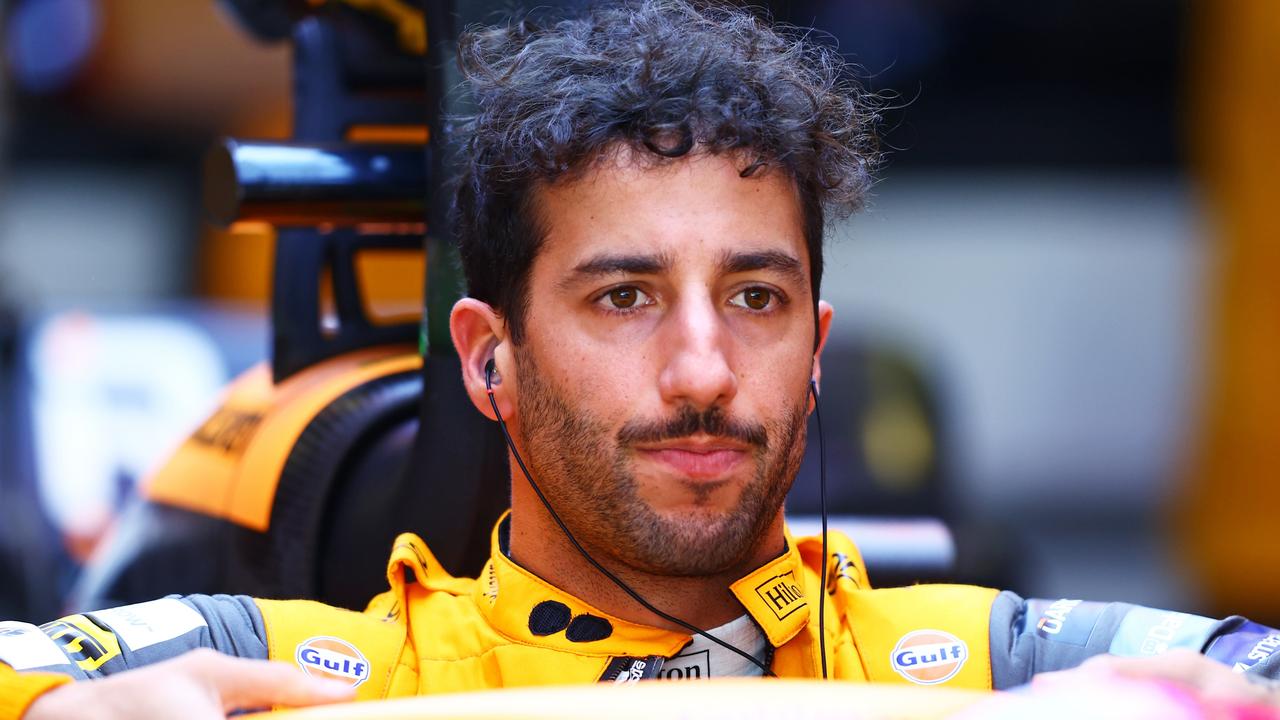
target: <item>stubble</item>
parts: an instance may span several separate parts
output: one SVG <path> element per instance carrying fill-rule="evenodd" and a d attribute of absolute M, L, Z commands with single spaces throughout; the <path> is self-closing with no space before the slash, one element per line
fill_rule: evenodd
<path fill-rule="evenodd" d="M 545 381 L 529 351 L 515 353 L 520 380 L 518 392 L 522 420 L 521 432 L 533 477 L 576 538 L 594 554 L 605 554 L 615 562 L 649 574 L 680 577 L 706 576 L 725 572 L 743 565 L 776 517 L 803 458 L 807 396 L 774 419 L 763 422 L 727 417 L 719 406 L 700 411 L 685 406 L 666 419 L 631 419 L 614 434 L 603 420 L 570 404 L 565 394 Z M 658 512 L 643 499 L 634 472 L 634 444 L 684 438 L 697 433 L 734 440 L 750 445 L 754 471 L 733 509 L 714 509 L 709 503 L 710 486 L 691 484 L 686 487 L 693 493 L 692 508 L 678 512 Z"/>

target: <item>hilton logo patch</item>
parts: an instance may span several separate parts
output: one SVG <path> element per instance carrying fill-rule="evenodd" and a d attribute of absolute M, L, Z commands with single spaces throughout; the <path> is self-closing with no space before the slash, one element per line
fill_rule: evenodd
<path fill-rule="evenodd" d="M 358 649 L 346 641 L 333 637 L 322 636 L 310 638 L 299 644 L 295 655 L 298 665 L 309 675 L 343 681 L 354 687 L 358 686 L 369 678 L 370 670 L 368 661 Z"/>
<path fill-rule="evenodd" d="M 910 682 L 925 685 L 939 684 L 951 678 L 961 669 L 968 658 L 968 648 L 964 642 L 947 632 L 936 630 L 918 630 L 909 633 L 901 638 L 893 650 L 890 659 L 892 668 Z"/>
<path fill-rule="evenodd" d="M 765 604 L 775 615 L 780 620 L 790 615 L 797 610 L 806 606 L 804 596 L 797 583 L 792 572 L 787 572 L 773 577 L 756 586 L 755 591 Z"/>

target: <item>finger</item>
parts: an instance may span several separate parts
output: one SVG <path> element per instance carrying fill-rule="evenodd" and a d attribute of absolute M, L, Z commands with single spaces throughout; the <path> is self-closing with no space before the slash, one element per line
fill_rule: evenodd
<path fill-rule="evenodd" d="M 1111 656 L 1096 656 L 1087 660 L 1078 667 L 1069 669 L 1038 673 L 1032 677 L 1031 684 L 1038 689 L 1047 689 L 1065 686 L 1071 687 L 1078 686 L 1082 681 L 1103 680 L 1110 678 L 1116 675 L 1109 667 L 1107 662 L 1098 660 Z"/>
<path fill-rule="evenodd" d="M 1206 660 L 1198 654 L 1188 651 L 1175 650 L 1161 656 L 1137 658 L 1102 655 L 1090 659 L 1081 667 L 1092 670 L 1113 673 L 1124 677 L 1166 680 L 1193 687 L 1199 686 L 1205 673 Z"/>
<path fill-rule="evenodd" d="M 200 664 L 199 673 L 218 694 L 226 711 L 269 707 L 278 705 L 296 707 L 351 701 L 355 698 L 355 688 L 339 681 L 310 677 L 299 669 L 284 663 L 236 658 L 214 653 L 194 660 Z"/>
<path fill-rule="evenodd" d="M 1160 656 L 1144 658 L 1129 658 L 1109 656 L 1100 656 L 1085 663 L 1122 677 L 1170 682 L 1192 690 L 1203 699 L 1248 704 L 1273 702 L 1265 687 L 1249 682 L 1244 676 L 1234 673 L 1228 668 L 1193 651 L 1182 649 L 1177 649 Z"/>

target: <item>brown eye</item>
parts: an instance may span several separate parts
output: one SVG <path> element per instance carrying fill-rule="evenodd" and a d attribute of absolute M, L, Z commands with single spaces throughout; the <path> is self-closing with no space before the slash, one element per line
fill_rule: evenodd
<path fill-rule="evenodd" d="M 618 310 L 637 311 L 654 304 L 654 299 L 649 294 L 632 284 L 624 284 L 605 293 L 596 300 L 596 305 L 602 306 L 606 310 Z"/>
<path fill-rule="evenodd" d="M 635 288 L 617 288 L 609 292 L 608 296 L 612 305 L 617 308 L 623 309 L 632 307 L 635 303 L 637 298 L 637 294 Z"/>
<path fill-rule="evenodd" d="M 773 293 L 769 289 L 758 287 L 753 287 L 743 291 L 732 300 L 732 304 L 738 305 L 753 310 L 763 310 L 767 309 L 774 299 Z"/>
<path fill-rule="evenodd" d="M 768 306 L 771 299 L 771 293 L 765 289 L 756 288 L 745 291 L 744 295 L 744 299 L 749 308 L 758 310 L 763 309 Z"/>

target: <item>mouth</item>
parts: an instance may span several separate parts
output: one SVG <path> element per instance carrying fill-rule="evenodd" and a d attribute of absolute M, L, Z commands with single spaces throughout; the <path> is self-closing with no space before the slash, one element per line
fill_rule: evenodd
<path fill-rule="evenodd" d="M 750 459 L 751 447 L 735 441 L 718 438 L 694 437 L 643 445 L 635 448 L 639 457 L 661 466 L 678 475 L 691 480 L 705 481 L 721 479 Z"/>

